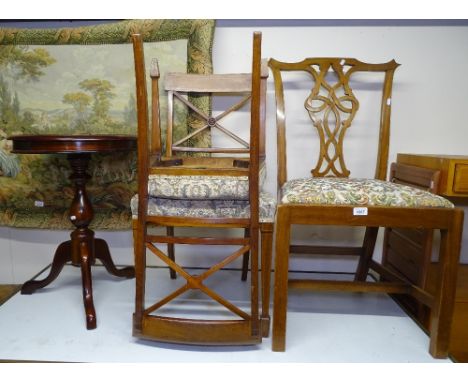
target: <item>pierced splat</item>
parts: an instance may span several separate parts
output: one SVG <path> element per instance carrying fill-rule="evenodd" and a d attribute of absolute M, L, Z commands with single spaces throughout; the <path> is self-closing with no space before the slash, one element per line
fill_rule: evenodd
<path fill-rule="evenodd" d="M 319 158 L 315 168 L 311 172 L 314 177 L 334 176 L 339 177 L 347 177 L 350 173 L 345 164 L 343 149 L 343 141 L 347 130 L 350 126 L 359 107 L 359 103 L 349 85 L 349 73 L 344 70 L 344 60 L 334 59 L 315 65 L 311 65 L 307 71 L 313 76 L 315 83 L 304 104 L 314 125 L 317 129 L 320 140 L 320 149 Z M 330 83 L 329 74 L 331 70 L 337 75 L 330 79 L 336 83 Z"/>
<path fill-rule="evenodd" d="M 394 60 L 383 64 L 373 64 L 365 63 L 353 58 L 308 58 L 300 62 L 288 63 L 270 59 L 269 66 L 274 77 L 276 100 L 276 111 L 278 146 L 278 188 L 288 180 L 287 171 L 286 146 L 286 124 L 285 101 L 283 82 L 283 72 L 304 72 L 310 74 L 314 83 L 304 105 L 312 121 L 318 132 L 320 143 L 319 158 L 315 167 L 311 172 L 313 176 L 318 177 L 332 176 L 339 177 L 348 177 L 350 173 L 345 164 L 343 148 L 343 143 L 347 130 L 351 125 L 359 108 L 359 104 L 349 84 L 352 74 L 360 72 L 370 72 L 385 73 L 382 89 L 382 101 L 380 111 L 379 141 L 377 151 L 377 159 L 374 178 L 382 180 L 386 179 L 388 160 L 388 149 L 390 122 L 392 80 L 394 71 L 398 65 Z"/>

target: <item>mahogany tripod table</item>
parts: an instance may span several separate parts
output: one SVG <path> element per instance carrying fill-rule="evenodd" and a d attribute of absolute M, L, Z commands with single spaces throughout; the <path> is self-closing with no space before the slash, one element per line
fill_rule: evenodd
<path fill-rule="evenodd" d="M 69 219 L 76 228 L 71 233 L 71 239 L 60 244 L 56 250 L 49 275 L 44 280 L 31 280 L 22 285 L 21 294 L 31 294 L 38 289 L 45 287 L 55 280 L 67 262 L 71 261 L 72 265 L 81 267 L 83 294 L 87 329 L 96 329 L 97 322 L 92 293 L 91 265 L 95 264 L 95 259 L 99 259 L 110 274 L 120 277 L 133 278 L 135 274 L 133 266 L 117 269 L 111 257 L 108 245 L 105 241 L 94 237 L 94 231 L 88 228 L 94 216 L 92 204 L 87 195 L 85 183 L 91 178 L 87 171 L 89 161 L 92 153 L 102 153 L 120 151 L 128 151 L 136 149 L 136 138 L 131 136 L 115 135 L 88 135 L 84 136 L 44 135 L 24 135 L 8 137 L 13 141 L 13 153 L 22 154 L 66 154 L 72 169 L 72 174 L 70 178 L 74 184 L 74 197 L 69 210 Z"/>

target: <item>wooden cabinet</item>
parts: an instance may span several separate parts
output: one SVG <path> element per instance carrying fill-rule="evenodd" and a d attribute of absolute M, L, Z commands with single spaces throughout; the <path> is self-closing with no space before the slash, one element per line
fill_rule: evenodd
<path fill-rule="evenodd" d="M 441 195 L 451 197 L 468 197 L 468 156 L 450 155 L 420 154 L 397 154 L 397 163 L 411 165 L 429 169 L 440 170 L 440 176 L 438 194 Z"/>
<path fill-rule="evenodd" d="M 382 262 L 384 266 L 421 288 L 425 289 L 427 284 L 432 251 L 433 231 L 428 229 L 402 228 L 395 228 L 387 227 L 384 232 L 384 236 L 382 256 Z M 423 168 L 417 166 L 399 163 L 392 163 L 389 176 L 389 180 L 393 182 L 414 187 L 435 193 L 437 192 L 439 186 L 440 176 L 440 170 Z M 429 316 L 429 309 L 424 305 L 412 297 L 407 295 L 397 295 L 393 297 L 413 316 L 416 317 L 418 321 L 427 327 Z"/>
<path fill-rule="evenodd" d="M 422 232 L 414 230 L 406 230 L 405 234 L 400 237 L 393 238 L 394 243 L 384 242 L 384 251 L 385 255 L 383 261 L 388 263 L 401 274 L 413 280 L 418 280 L 421 287 L 430 291 L 436 286 L 435 279 L 437 263 L 431 263 L 432 239 L 421 236 Z M 456 205 L 468 205 L 468 156 L 423 154 L 397 154 L 397 164 L 409 165 L 427 169 L 440 171 L 437 186 L 434 191 L 438 194 L 448 198 Z M 460 264 L 458 278 L 456 300 L 450 344 L 450 353 L 458 362 L 468 362 L 468 264 Z M 397 298 L 402 304 L 423 326 L 428 327 L 428 311 L 426 307 L 416 304 L 414 300 L 408 299 L 402 296 Z M 467 222 L 468 216 L 464 216 Z M 462 247 L 462 251 L 467 249 Z"/>
<path fill-rule="evenodd" d="M 467 363 L 468 361 L 468 264 L 460 264 L 457 280 L 457 290 L 450 341 L 449 349 L 449 353 L 456 361 Z M 430 291 L 434 291 L 435 287 L 436 264 L 431 264 L 428 278 L 426 286 L 426 289 Z"/>

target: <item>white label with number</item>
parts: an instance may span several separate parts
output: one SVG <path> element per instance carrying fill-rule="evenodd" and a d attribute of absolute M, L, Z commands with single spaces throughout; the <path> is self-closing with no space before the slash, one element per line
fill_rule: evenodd
<path fill-rule="evenodd" d="M 353 210 L 353 215 L 356 216 L 366 216 L 368 215 L 368 211 L 367 207 L 354 207 Z"/>

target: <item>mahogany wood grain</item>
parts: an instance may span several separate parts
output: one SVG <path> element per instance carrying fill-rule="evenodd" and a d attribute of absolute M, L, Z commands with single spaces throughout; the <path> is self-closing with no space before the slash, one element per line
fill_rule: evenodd
<path fill-rule="evenodd" d="M 7 138 L 13 141 L 13 153 L 22 154 L 76 154 L 80 156 L 87 153 L 101 153 L 119 151 L 127 151 L 136 149 L 136 139 L 134 136 L 122 135 L 16 135 Z"/>
<path fill-rule="evenodd" d="M 99 153 L 134 150 L 136 146 L 136 138 L 132 136 L 116 135 L 22 135 L 9 137 L 13 142 L 13 152 L 19 154 L 66 154 L 72 170 L 70 178 L 74 184 L 74 197 L 70 205 L 69 216 L 71 223 L 77 228 L 70 234 L 71 240 L 62 243 L 57 247 L 48 276 L 41 280 L 31 280 L 22 285 L 21 294 L 32 294 L 38 289 L 45 287 L 56 279 L 66 263 L 70 261 L 73 265 L 81 267 L 83 298 L 87 329 L 94 329 L 97 325 L 97 321 L 93 298 L 91 267 L 98 258 L 110 274 L 120 277 L 132 278 L 135 274 L 133 267 L 126 267 L 118 270 L 113 263 L 107 243 L 102 239 L 95 238 L 93 231 L 88 228 L 94 216 L 92 204 L 87 195 L 86 184 L 91 177 L 87 172 L 88 166 L 92 153 Z"/>

